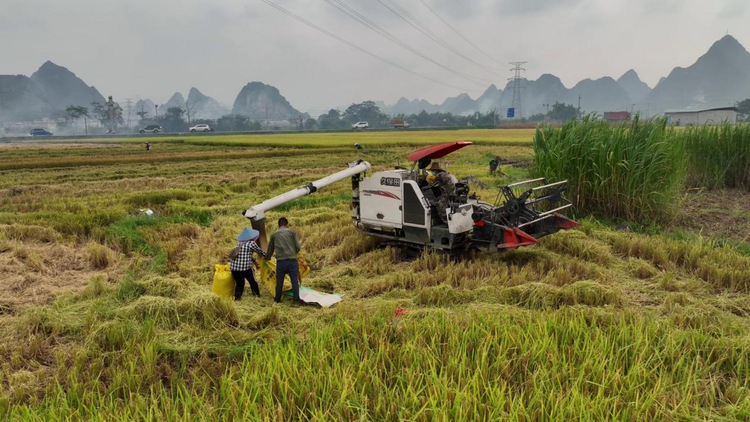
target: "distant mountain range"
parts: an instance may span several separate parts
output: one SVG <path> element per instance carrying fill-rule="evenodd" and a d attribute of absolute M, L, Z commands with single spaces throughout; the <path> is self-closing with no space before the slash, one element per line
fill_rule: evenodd
<path fill-rule="evenodd" d="M 559 78 L 551 74 L 544 74 L 535 80 L 522 79 L 520 92 L 522 109 L 516 111 L 516 115 L 528 116 L 546 112 L 548 106 L 557 101 L 578 106 L 585 112 L 620 111 L 634 109 L 654 115 L 667 109 L 697 106 L 724 106 L 750 97 L 750 54 L 733 36 L 726 36 L 718 41 L 689 68 L 676 68 L 666 77 L 662 78 L 653 89 L 641 80 L 635 70 L 629 70 L 616 80 L 610 77 L 583 80 L 571 88 L 565 87 Z M 48 61 L 29 77 L 21 75 L 0 75 L 0 122 L 10 122 L 63 116 L 65 108 L 70 105 L 90 106 L 90 102 L 105 102 L 104 98 L 95 87 L 89 86 L 69 70 Z M 244 115 L 257 120 L 286 120 L 309 116 L 293 107 L 277 88 L 260 82 L 250 82 L 241 89 L 235 100 L 231 110 L 192 87 L 186 99 L 179 91 L 160 107 L 160 113 L 171 107 L 185 107 L 186 102 L 192 106 L 191 118 L 215 119 L 229 113 Z M 509 82 L 502 89 L 494 85 L 489 86 L 482 95 L 475 99 L 466 94 L 449 97 L 439 104 L 433 104 L 423 99 L 401 98 L 392 106 L 376 100 L 382 111 L 390 114 L 411 114 L 423 111 L 467 114 L 495 109 L 504 115 L 506 109 L 513 105 L 514 82 Z M 143 110 L 154 116 L 154 101 L 143 99 L 136 103 L 133 113 Z"/>
<path fill-rule="evenodd" d="M 165 103 L 159 107 L 165 112 L 172 107 L 178 107 L 184 110 L 190 109 L 190 119 L 216 119 L 222 116 L 231 113 L 229 109 L 221 105 L 218 101 L 211 97 L 207 96 L 200 92 L 197 88 L 194 87 L 189 90 L 187 101 L 182 94 L 177 92 Z"/>
<path fill-rule="evenodd" d="M 577 105 L 580 95 L 582 109 L 593 111 L 605 111 L 629 109 L 632 102 L 628 93 L 623 86 L 613 79 L 608 77 L 595 80 L 587 79 L 580 82 L 571 89 L 566 88 L 558 77 L 545 73 L 536 80 L 523 80 L 521 84 L 521 110 L 515 111 L 519 115 L 527 116 L 546 112 L 547 104 L 552 104 L 557 101 Z M 476 101 L 466 94 L 448 98 L 440 105 L 431 104 L 425 100 L 401 98 L 395 105 L 386 108 L 386 112 L 393 114 L 407 114 L 418 113 L 424 110 L 431 112 L 449 112 L 455 114 L 468 114 L 476 112 L 486 112 L 493 109 L 503 111 L 513 106 L 514 82 L 509 82 L 503 90 L 491 85 Z M 642 83 L 633 70 L 627 73 L 632 74 L 638 82 Z"/>
<path fill-rule="evenodd" d="M 663 108 L 681 108 L 689 105 L 726 103 L 735 100 L 742 100 L 750 97 L 750 54 L 733 36 L 726 36 L 711 46 L 706 54 L 702 56 L 691 66 L 687 68 L 676 68 L 651 91 L 643 101 L 649 103 L 663 105 Z"/>
<path fill-rule="evenodd" d="M 232 110 L 232 114 L 237 114 L 244 115 L 257 120 L 284 120 L 297 118 L 298 116 L 309 117 L 308 115 L 297 110 L 282 96 L 277 88 L 260 82 L 252 82 L 244 86 L 236 98 Z"/>
<path fill-rule="evenodd" d="M 95 87 L 86 85 L 81 79 L 67 69 L 47 61 L 30 77 L 19 75 L 0 75 L 0 121 L 14 121 L 63 116 L 65 108 L 70 105 L 82 105 L 89 106 L 91 102 L 105 102 L 104 98 Z"/>
<path fill-rule="evenodd" d="M 535 80 L 521 80 L 521 103 L 523 116 L 546 112 L 546 104 L 552 104 L 557 101 L 578 106 L 579 97 L 581 109 L 585 112 L 628 111 L 632 109 L 653 115 L 674 108 L 687 108 L 695 106 L 725 106 L 750 97 L 750 53 L 733 37 L 728 35 L 718 41 L 693 65 L 687 68 L 676 68 L 653 89 L 641 80 L 635 70 L 629 70 L 617 80 L 607 77 L 594 80 L 586 79 L 567 89 L 557 76 L 545 74 Z M 424 110 L 428 112 L 448 112 L 460 114 L 498 110 L 503 114 L 507 108 L 512 107 L 514 86 L 510 81 L 502 90 L 492 85 L 475 101 L 466 94 L 448 98 L 442 104 L 433 104 L 425 100 L 401 98 L 394 104 L 383 109 L 387 114 L 414 114 Z"/>

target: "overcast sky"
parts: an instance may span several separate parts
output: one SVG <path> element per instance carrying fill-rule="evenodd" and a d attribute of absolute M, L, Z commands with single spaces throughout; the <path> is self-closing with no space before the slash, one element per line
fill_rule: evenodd
<path fill-rule="evenodd" d="M 116 100 L 138 96 L 164 103 L 176 90 L 185 94 L 192 86 L 230 106 L 241 88 L 252 80 L 274 85 L 296 108 L 318 115 L 326 108 L 372 99 L 392 103 L 402 96 L 438 102 L 465 91 L 476 99 L 492 81 L 502 89 L 511 75 L 509 61 L 526 61 L 527 77 L 534 79 L 544 73 L 556 74 L 569 88 L 583 78 L 618 77 L 632 67 L 652 86 L 676 66 L 689 66 L 727 31 L 750 48 L 750 0 L 379 0 L 393 9 L 396 3 L 430 31 L 449 44 L 448 48 L 437 44 L 376 0 L 340 0 L 425 56 L 427 60 L 395 44 L 333 7 L 324 0 L 268 0 L 402 68 L 395 67 L 319 32 L 258 0 L 0 0 L 0 74 L 31 74 L 47 59 L 66 67 L 107 96 L 114 95 Z M 439 15 L 478 48 L 471 45 L 439 19 Z"/>

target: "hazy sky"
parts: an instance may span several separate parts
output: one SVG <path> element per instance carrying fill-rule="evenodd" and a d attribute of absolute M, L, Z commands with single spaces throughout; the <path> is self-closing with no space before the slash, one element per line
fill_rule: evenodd
<path fill-rule="evenodd" d="M 509 61 L 528 61 L 526 77 L 535 78 L 544 73 L 555 73 L 569 88 L 583 78 L 618 77 L 632 67 L 652 86 L 676 66 L 689 66 L 727 31 L 750 48 L 750 0 L 339 0 L 425 56 L 457 73 L 443 68 L 395 44 L 335 8 L 325 0 L 269 0 L 331 32 L 403 68 L 440 82 L 431 81 L 390 65 L 320 33 L 259 0 L 0 0 L 0 74 L 31 74 L 47 59 L 66 67 L 104 94 L 120 99 L 140 96 L 164 103 L 175 91 L 186 93 L 192 86 L 230 106 L 241 88 L 250 81 L 261 81 L 275 86 L 297 108 L 317 116 L 326 108 L 369 99 L 395 102 L 400 96 L 424 98 L 435 103 L 467 90 L 474 99 L 492 82 L 503 88 L 511 75 Z M 398 5 L 465 58 L 436 43 L 385 7 L 381 2 L 395 10 Z M 479 49 L 464 41 L 424 5 L 428 5 Z"/>

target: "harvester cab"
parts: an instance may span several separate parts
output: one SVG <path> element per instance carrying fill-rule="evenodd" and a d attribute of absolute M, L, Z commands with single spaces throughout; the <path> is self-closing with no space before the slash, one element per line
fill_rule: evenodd
<path fill-rule="evenodd" d="M 244 215 L 252 221 L 254 229 L 262 230 L 261 245 L 265 247 L 264 212 L 274 207 L 314 192 L 327 185 L 351 177 L 352 185 L 352 220 L 358 230 L 364 234 L 387 239 L 392 244 L 415 249 L 427 248 L 453 253 L 459 253 L 473 249 L 488 252 L 499 252 L 537 243 L 539 238 L 564 229 L 569 229 L 580 225 L 561 214 L 572 205 L 562 195 L 567 186 L 567 181 L 548 183 L 543 178 L 513 184 L 501 188 L 495 204 L 480 201 L 470 190 L 468 182 L 460 181 L 434 161 L 471 144 L 471 142 L 451 142 L 421 149 L 409 154 L 408 159 L 413 163 L 410 169 L 402 168 L 376 172 L 367 177 L 370 164 L 364 161 L 349 164 L 349 168 L 256 205 L 245 211 Z"/>

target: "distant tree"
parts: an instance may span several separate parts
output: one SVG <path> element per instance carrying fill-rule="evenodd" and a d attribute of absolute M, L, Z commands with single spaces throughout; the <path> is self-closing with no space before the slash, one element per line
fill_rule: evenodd
<path fill-rule="evenodd" d="M 486 112 L 477 112 L 467 115 L 455 115 L 451 113 L 443 113 L 439 112 L 429 113 L 424 110 L 417 114 L 405 115 L 407 114 L 399 114 L 392 116 L 395 119 L 405 120 L 413 127 L 453 127 L 476 126 L 489 127 L 496 126 L 500 121 L 500 115 L 494 108 Z"/>
<path fill-rule="evenodd" d="M 566 104 L 558 102 L 555 102 L 547 116 L 551 120 L 561 122 L 565 122 L 569 120 L 575 119 L 579 117 L 579 110 L 571 104 Z"/>
<path fill-rule="evenodd" d="M 304 129 L 307 130 L 313 130 L 317 129 L 318 124 L 316 119 L 313 118 L 309 118 L 305 120 L 304 125 Z"/>
<path fill-rule="evenodd" d="M 169 107 L 164 115 L 159 117 L 159 124 L 163 127 L 165 131 L 170 132 L 179 132 L 187 130 L 187 125 L 183 117 L 185 111 L 180 107 Z"/>
<path fill-rule="evenodd" d="M 341 114 L 337 109 L 332 109 L 327 113 L 319 116 L 318 121 L 318 125 L 319 129 L 328 130 L 346 128 L 349 124 L 345 121 L 341 121 Z"/>
<path fill-rule="evenodd" d="M 737 104 L 738 112 L 743 120 L 750 120 L 750 99 L 747 99 L 742 101 Z"/>
<path fill-rule="evenodd" d="M 543 113 L 540 113 L 529 116 L 526 120 L 530 122 L 541 122 L 546 120 L 547 116 L 547 115 Z"/>
<path fill-rule="evenodd" d="M 69 120 L 76 121 L 83 117 L 89 117 L 89 112 L 87 107 L 71 105 L 66 108 L 66 114 Z"/>
<path fill-rule="evenodd" d="M 139 116 L 140 122 L 141 125 L 145 124 L 149 114 L 150 114 L 150 110 L 147 110 L 146 107 L 145 102 L 139 99 L 137 103 L 137 108 L 136 115 Z"/>
<path fill-rule="evenodd" d="M 184 110 L 184 113 L 187 117 L 187 123 L 189 124 L 191 123 L 191 119 L 195 118 L 196 113 L 195 109 L 197 102 L 195 101 L 190 102 L 188 98 L 185 102 L 183 110 Z"/>
<path fill-rule="evenodd" d="M 372 101 L 365 101 L 358 104 L 353 104 L 347 108 L 342 117 L 346 121 L 351 124 L 362 121 L 367 121 L 371 127 L 381 127 L 389 124 L 389 120 L 388 116 L 381 112 L 380 108 Z"/>
<path fill-rule="evenodd" d="M 166 112 L 165 116 L 174 119 L 182 119 L 182 117 L 185 113 L 184 109 L 180 107 L 169 107 Z"/>
<path fill-rule="evenodd" d="M 117 102 L 112 101 L 110 96 L 110 101 L 104 104 L 97 102 L 92 102 L 91 104 L 94 117 L 101 123 L 101 125 L 109 128 L 114 129 L 119 125 L 123 125 L 124 123 L 122 107 Z"/>
<path fill-rule="evenodd" d="M 263 129 L 260 121 L 252 120 L 245 116 L 237 114 L 231 114 L 220 117 L 216 122 L 215 130 L 222 131 L 238 132 L 245 131 L 255 131 Z"/>

